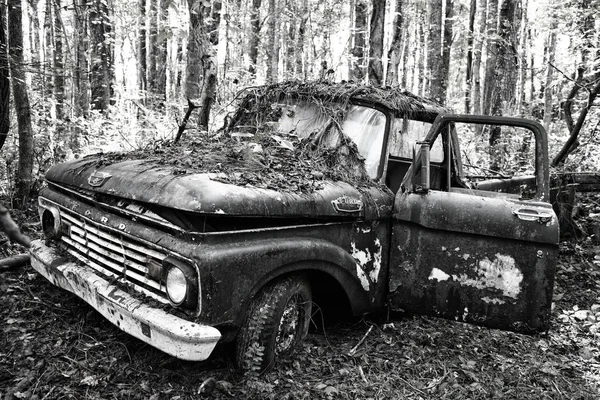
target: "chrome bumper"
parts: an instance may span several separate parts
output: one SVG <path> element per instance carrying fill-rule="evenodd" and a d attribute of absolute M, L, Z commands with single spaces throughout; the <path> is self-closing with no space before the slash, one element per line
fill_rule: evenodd
<path fill-rule="evenodd" d="M 90 268 L 60 256 L 55 250 L 38 240 L 31 244 L 31 263 L 33 268 L 55 285 L 72 292 L 90 305 L 120 329 L 166 353 L 180 359 L 194 361 L 200 361 L 208 358 L 221 336 L 220 332 L 213 327 L 190 322 L 156 308 L 150 307 L 107 281 Z"/>

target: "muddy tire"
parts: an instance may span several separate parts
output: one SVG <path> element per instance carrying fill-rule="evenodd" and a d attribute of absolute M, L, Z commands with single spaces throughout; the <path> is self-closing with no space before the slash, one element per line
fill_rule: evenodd
<path fill-rule="evenodd" d="M 290 354 L 305 339 L 308 330 L 312 306 L 312 297 L 309 283 L 305 277 L 295 275 L 284 278 L 265 287 L 253 300 L 246 315 L 246 319 L 238 335 L 236 345 L 236 366 L 245 372 L 258 373 L 268 370 L 273 366 L 276 359 Z"/>

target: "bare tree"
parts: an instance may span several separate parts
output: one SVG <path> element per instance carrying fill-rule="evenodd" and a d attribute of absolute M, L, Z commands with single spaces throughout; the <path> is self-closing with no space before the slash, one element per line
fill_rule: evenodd
<path fill-rule="evenodd" d="M 388 64 L 386 74 L 386 85 L 393 86 L 398 85 L 398 69 L 400 65 L 403 45 L 406 39 L 403 34 L 406 31 L 404 26 L 405 22 L 404 13 L 405 13 L 404 6 L 404 0 L 396 0 L 395 5 L 395 11 L 392 40 L 388 54 Z"/>
<path fill-rule="evenodd" d="M 473 68 L 474 36 L 475 20 L 477 8 L 477 0 L 471 0 L 469 14 L 469 20 L 467 42 L 466 76 L 465 105 L 465 113 L 470 113 L 471 107 L 471 96 L 473 84 Z"/>
<path fill-rule="evenodd" d="M 354 27 L 352 31 L 353 42 L 352 51 L 352 55 L 353 59 L 351 72 L 350 76 L 357 81 L 362 81 L 366 74 L 365 62 L 367 41 L 366 39 L 367 31 L 367 16 L 368 6 L 365 0 L 356 0 L 354 11 Z"/>
<path fill-rule="evenodd" d="M 442 59 L 442 0 L 429 0 L 428 5 L 428 20 L 429 32 L 427 38 L 427 74 L 428 78 L 426 86 L 426 93 L 435 100 L 440 102 L 444 101 L 445 94 L 442 87 L 443 74 Z"/>
<path fill-rule="evenodd" d="M 250 12 L 250 33 L 248 41 L 249 62 L 249 66 L 248 70 L 250 74 L 254 77 L 256 73 L 257 69 L 258 54 L 259 50 L 261 21 L 260 16 L 261 0 L 252 0 L 252 4 Z"/>
<path fill-rule="evenodd" d="M 217 81 L 217 70 L 213 46 L 218 44 L 217 26 L 207 23 L 206 18 L 211 14 L 212 6 L 205 6 L 204 3 L 196 0 L 188 0 L 188 6 L 190 22 L 189 30 L 188 51 L 187 67 L 186 96 L 191 99 L 198 98 L 198 107 L 200 108 L 198 125 L 204 129 L 208 129 L 210 110 L 215 97 Z M 220 8 L 220 1 L 218 1 Z"/>
<path fill-rule="evenodd" d="M 31 111 L 26 82 L 26 76 L 24 68 L 22 15 L 21 0 L 9 0 L 8 5 L 9 48 L 10 70 L 12 78 L 13 95 L 17 118 L 19 138 L 19 158 L 15 181 L 15 196 L 17 207 L 25 204 L 29 198 L 34 185 L 33 168 L 33 133 L 31 121 Z"/>
<path fill-rule="evenodd" d="M 8 45 L 6 31 L 6 9 L 3 4 L 0 4 L 0 150 L 3 146 L 7 137 L 10 125 L 10 111 L 9 107 L 10 87 L 9 74 L 8 51 Z"/>
<path fill-rule="evenodd" d="M 267 49 L 267 62 L 266 79 L 267 83 L 276 83 L 278 80 L 279 58 L 279 17 L 278 2 L 275 0 L 269 0 L 268 30 Z"/>
<path fill-rule="evenodd" d="M 106 112 L 110 104 L 114 89 L 113 90 L 114 74 L 113 33 L 111 17 L 112 13 L 111 4 L 105 0 L 94 0 L 89 9 L 89 21 L 92 58 L 90 75 L 91 93 L 91 101 L 93 109 L 100 110 Z"/>
<path fill-rule="evenodd" d="M 384 39 L 385 11 L 386 1 L 384 0 L 372 0 L 372 11 L 370 27 L 369 44 L 369 53 L 368 74 L 369 84 L 377 86 L 381 86 L 384 80 L 382 59 L 383 55 Z"/>

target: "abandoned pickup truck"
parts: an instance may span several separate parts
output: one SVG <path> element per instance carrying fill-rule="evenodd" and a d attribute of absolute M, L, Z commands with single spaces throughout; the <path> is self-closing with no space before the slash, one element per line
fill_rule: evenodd
<path fill-rule="evenodd" d="M 54 284 L 76 294 L 122 330 L 175 357 L 187 360 L 206 360 L 218 342 L 236 342 L 236 364 L 243 369 L 263 370 L 299 345 L 308 332 L 313 305 L 345 307 L 356 316 L 387 307 L 520 332 L 548 330 L 558 244 L 558 223 L 549 201 L 547 140 L 545 130 L 536 122 L 514 118 L 456 115 L 435 103 L 400 90 L 367 87 L 351 83 L 286 83 L 249 89 L 239 100 L 239 108 L 226 119 L 225 128 L 213 133 L 190 131 L 181 142 L 160 142 L 135 152 L 99 154 L 53 166 L 46 174 L 47 187 L 39 194 L 39 211 L 46 239 L 32 244 L 32 266 Z M 487 146 L 493 135 L 496 146 Z"/>

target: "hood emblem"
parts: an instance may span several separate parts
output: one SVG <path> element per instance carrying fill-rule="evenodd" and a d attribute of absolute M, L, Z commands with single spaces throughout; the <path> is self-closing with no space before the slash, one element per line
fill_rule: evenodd
<path fill-rule="evenodd" d="M 88 181 L 89 185 L 94 187 L 98 187 L 103 185 L 112 175 L 108 173 L 104 172 L 101 172 L 95 171 L 89 176 Z"/>
<path fill-rule="evenodd" d="M 356 198 L 352 198 L 347 196 L 343 196 L 331 201 L 334 209 L 338 212 L 351 213 L 358 212 L 362 211 L 363 207 L 363 203 L 360 199 Z"/>

